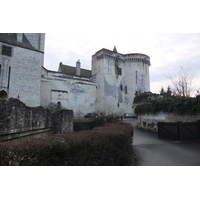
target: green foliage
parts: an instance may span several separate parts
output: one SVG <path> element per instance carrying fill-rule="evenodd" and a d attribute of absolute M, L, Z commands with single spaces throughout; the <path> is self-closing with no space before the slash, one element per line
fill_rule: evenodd
<path fill-rule="evenodd" d="M 148 98 L 154 95 L 153 93 L 149 92 L 145 92 L 135 97 L 133 103 L 137 103 L 135 104 L 142 102 L 144 100 L 148 100 Z"/>
<path fill-rule="evenodd" d="M 73 132 L 64 134 L 56 135 L 49 137 L 37 139 L 35 138 L 26 138 L 18 140 L 0 144 L 0 165 L 7 166 L 17 166 L 15 165 L 24 166 L 122 166 L 133 165 L 134 158 L 132 142 L 133 140 L 133 128 L 130 124 L 120 123 L 113 124 L 107 124 L 102 127 L 98 127 L 93 130 L 89 131 Z"/>
<path fill-rule="evenodd" d="M 5 100 L 6 99 L 0 98 L 0 104 L 4 102 Z"/>
<path fill-rule="evenodd" d="M 172 93 L 170 86 L 167 87 L 167 91 L 166 93 L 163 87 L 161 87 L 160 95 L 161 95 L 165 98 L 170 98 Z"/>
<path fill-rule="evenodd" d="M 169 98 L 162 98 L 153 100 L 152 99 L 150 103 L 145 104 L 141 104 L 137 106 L 136 105 L 135 112 L 137 114 L 143 114 L 147 113 L 151 114 L 155 114 L 159 112 L 175 113 L 180 114 L 196 114 L 200 113 L 200 98 L 197 96 L 196 98 L 186 97 L 174 97 L 176 96 Z"/>
<path fill-rule="evenodd" d="M 50 113 L 54 113 L 61 110 L 69 110 L 65 108 L 61 105 L 59 105 L 55 103 L 51 103 L 47 106 L 47 110 L 48 109 L 52 112 Z"/>

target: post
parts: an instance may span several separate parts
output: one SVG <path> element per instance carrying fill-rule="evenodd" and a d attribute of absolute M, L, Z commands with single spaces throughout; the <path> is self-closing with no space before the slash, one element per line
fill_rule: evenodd
<path fill-rule="evenodd" d="M 199 140 L 200 138 L 200 120 L 199 120 L 195 123 L 197 124 L 198 136 L 197 136 Z"/>
<path fill-rule="evenodd" d="M 183 122 L 179 121 L 177 123 L 177 129 L 178 137 L 179 141 L 183 141 L 184 138 L 183 135 L 181 127 L 182 127 L 182 123 Z"/>

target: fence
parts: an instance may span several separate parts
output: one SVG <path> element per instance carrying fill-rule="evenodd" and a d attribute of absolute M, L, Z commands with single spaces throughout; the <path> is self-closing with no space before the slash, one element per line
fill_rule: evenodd
<path fill-rule="evenodd" d="M 200 139 L 200 120 L 196 121 L 198 122 L 176 122 L 178 123 L 159 122 L 157 123 L 158 127 L 158 138 L 163 139 L 161 138 L 176 140 L 182 141 L 185 140 L 196 140 Z"/>

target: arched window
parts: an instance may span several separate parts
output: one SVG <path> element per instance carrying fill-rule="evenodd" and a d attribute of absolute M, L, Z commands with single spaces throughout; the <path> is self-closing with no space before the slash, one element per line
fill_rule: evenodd
<path fill-rule="evenodd" d="M 0 98 L 7 98 L 7 92 L 3 90 L 1 91 L 0 92 Z"/>

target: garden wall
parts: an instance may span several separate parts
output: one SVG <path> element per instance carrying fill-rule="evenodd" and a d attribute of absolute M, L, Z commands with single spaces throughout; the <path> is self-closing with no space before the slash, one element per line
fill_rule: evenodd
<path fill-rule="evenodd" d="M 200 120 L 200 114 L 198 115 L 186 115 L 188 114 L 182 115 L 172 113 L 168 113 L 160 112 L 156 114 L 139 114 L 138 117 L 138 127 L 141 128 L 149 130 L 156 132 L 158 132 L 158 130 L 157 123 L 160 122 L 179 122 L 177 121 L 184 122 L 195 122 L 198 120 Z"/>
<path fill-rule="evenodd" d="M 11 99 L 1 99 L 0 102 L 0 141 L 3 141 L 26 136 L 39 134 L 42 135 L 47 135 L 52 133 L 73 131 L 73 111 L 69 110 L 63 110 L 52 114 L 49 110 L 42 107 L 27 107 L 24 103 L 17 99 Z"/>

